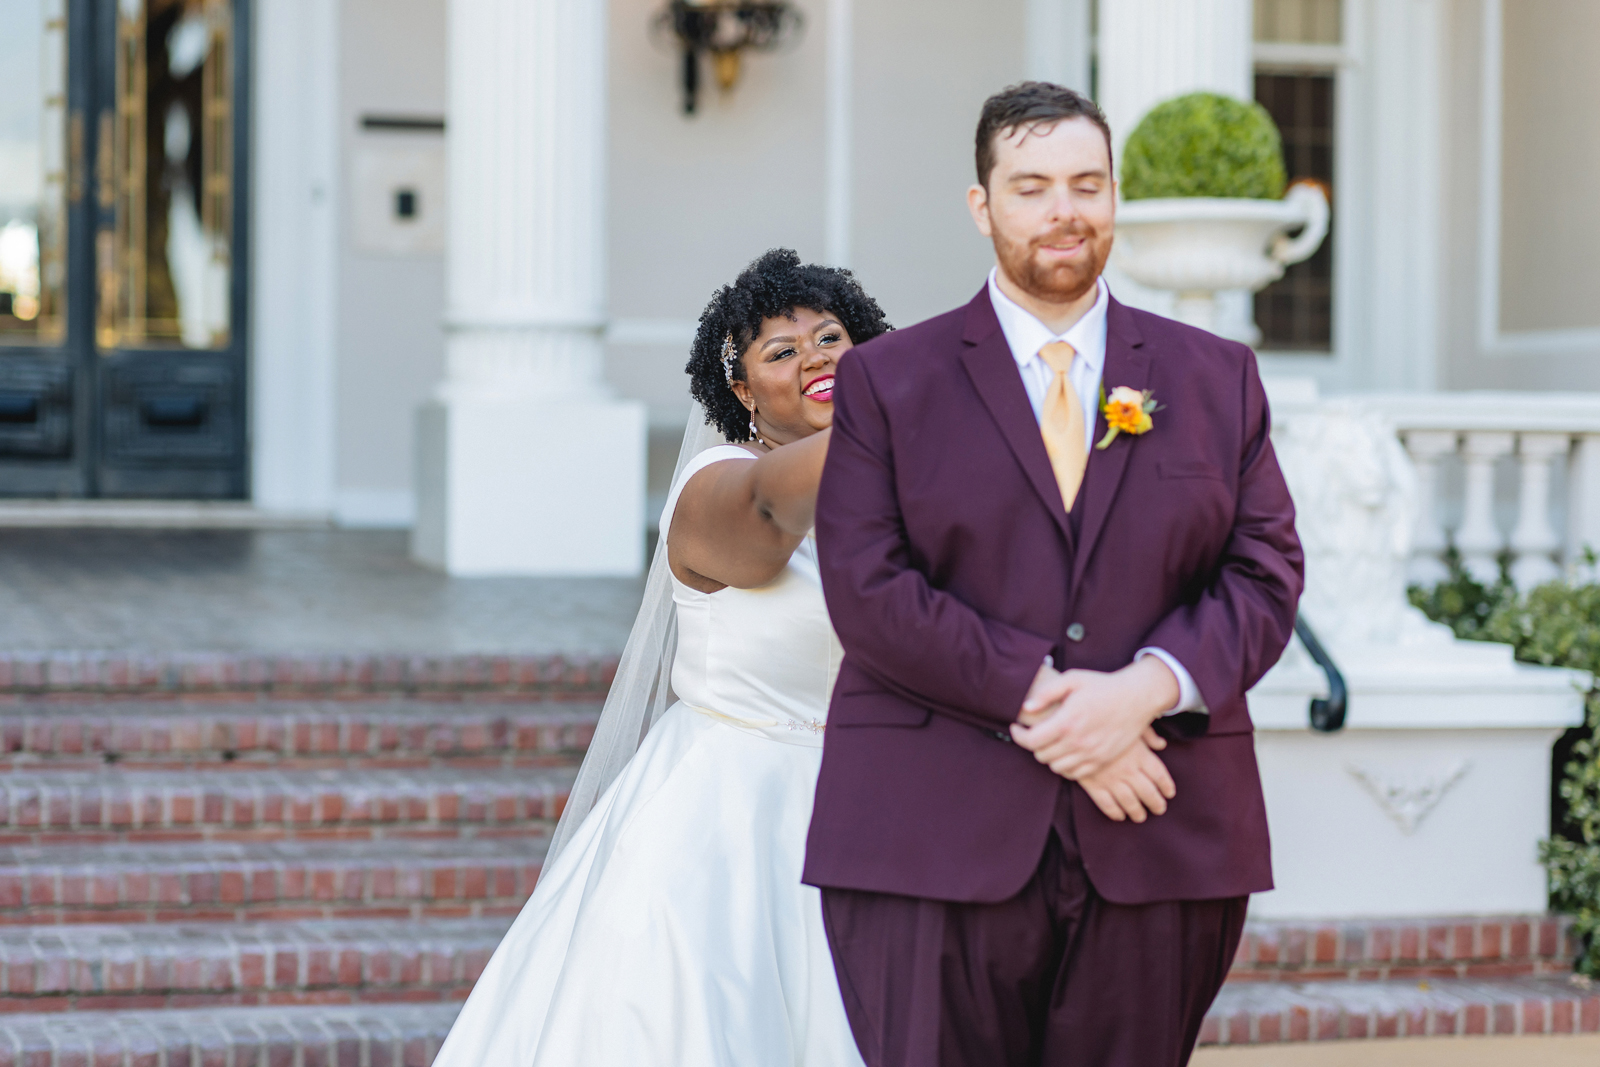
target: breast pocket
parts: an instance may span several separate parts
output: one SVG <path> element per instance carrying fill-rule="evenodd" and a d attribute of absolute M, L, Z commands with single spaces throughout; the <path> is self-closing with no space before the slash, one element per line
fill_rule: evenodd
<path fill-rule="evenodd" d="M 1203 460 L 1187 459 L 1162 459 L 1158 464 L 1158 476 L 1163 479 L 1210 479 L 1220 481 L 1224 480 L 1221 468 Z"/>

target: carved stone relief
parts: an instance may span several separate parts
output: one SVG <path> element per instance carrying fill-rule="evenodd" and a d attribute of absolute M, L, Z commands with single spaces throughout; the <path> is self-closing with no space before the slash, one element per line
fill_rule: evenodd
<path fill-rule="evenodd" d="M 1428 814 L 1438 805 L 1445 795 L 1469 770 L 1471 764 L 1463 758 L 1440 772 L 1429 774 L 1422 773 L 1400 774 L 1363 765 L 1347 764 L 1346 769 L 1368 792 L 1388 815 L 1395 820 L 1405 835 L 1412 834 Z"/>

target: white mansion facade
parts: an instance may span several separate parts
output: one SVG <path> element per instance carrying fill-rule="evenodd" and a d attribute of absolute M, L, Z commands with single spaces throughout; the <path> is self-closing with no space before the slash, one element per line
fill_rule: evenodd
<path fill-rule="evenodd" d="M 1283 128 L 1290 175 L 1316 177 L 1330 189 L 1334 224 L 1325 250 L 1237 311 L 1254 316 L 1268 373 L 1314 379 L 1328 393 L 1600 390 L 1600 64 L 1600 4 L 1581 0 L 790 0 L 800 19 L 775 52 L 744 54 L 737 84 L 722 91 L 704 61 L 696 113 L 683 113 L 681 52 L 656 22 L 662 0 L 0 0 L 0 496 L 237 499 L 267 513 L 325 516 L 347 525 L 414 525 L 419 555 L 459 573 L 630 573 L 642 566 L 648 488 L 660 493 L 688 407 L 682 365 L 698 311 L 713 290 L 772 245 L 854 269 L 896 323 L 909 323 L 969 299 L 991 258 L 964 211 L 977 109 L 989 92 L 1029 76 L 1092 90 L 1122 138 L 1152 103 L 1199 87 L 1262 100 Z M 1506 426 L 1487 463 L 1509 464 L 1528 426 Z M 1583 452 L 1586 413 L 1555 428 Z M 1547 447 L 1560 501 L 1568 466 Z"/>

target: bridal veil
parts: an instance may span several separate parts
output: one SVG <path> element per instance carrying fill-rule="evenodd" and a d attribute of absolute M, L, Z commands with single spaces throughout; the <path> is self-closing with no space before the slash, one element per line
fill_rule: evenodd
<path fill-rule="evenodd" d="M 595 731 L 548 850 L 544 866 L 553 862 L 600 797 L 636 752 L 648 730 L 672 703 L 670 681 L 677 641 L 677 625 L 665 536 L 668 530 L 662 528 L 648 573 L 642 603 L 627 641 Z M 710 425 L 700 403 L 692 404 L 673 477 L 673 484 L 691 459 L 705 449 L 726 442 L 716 428 Z"/>

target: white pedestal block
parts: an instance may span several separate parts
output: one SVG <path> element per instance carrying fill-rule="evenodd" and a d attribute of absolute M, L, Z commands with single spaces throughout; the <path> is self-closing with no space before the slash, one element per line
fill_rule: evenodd
<path fill-rule="evenodd" d="M 645 546 L 646 410 L 639 402 L 551 397 L 518 401 L 468 395 L 430 402 L 418 412 L 418 518 L 411 549 L 416 560 L 454 575 L 635 576 L 643 570 Z"/>
<path fill-rule="evenodd" d="M 1542 911 L 1548 906 L 1545 875 L 1537 857 L 1537 842 L 1548 835 L 1552 744 L 1564 729 L 1582 722 L 1583 673 L 1511 663 L 1509 646 L 1482 646 L 1478 663 L 1398 666 L 1341 661 L 1350 690 L 1350 714 L 1346 729 L 1331 736 L 1307 728 L 1307 699 L 1326 690 L 1320 674 L 1296 649 L 1252 691 L 1249 697 L 1274 852 L 1275 890 L 1251 898 L 1251 914 L 1263 918 L 1388 917 Z"/>

